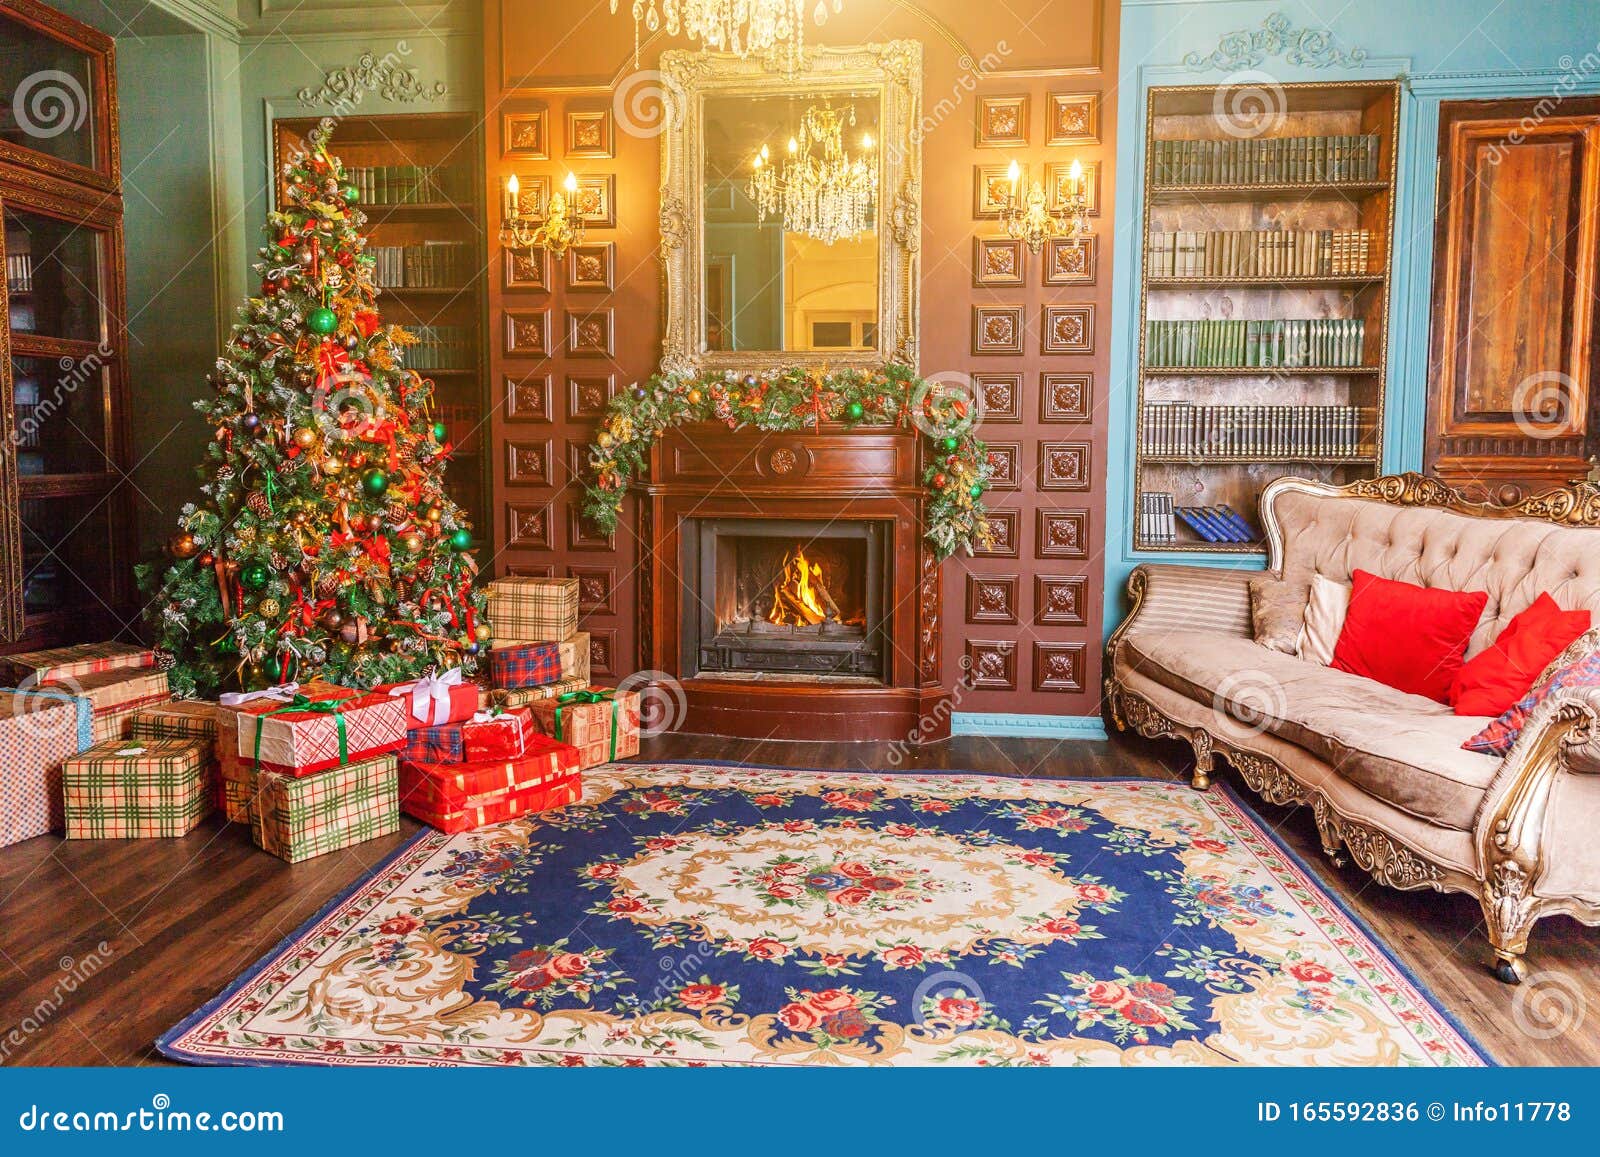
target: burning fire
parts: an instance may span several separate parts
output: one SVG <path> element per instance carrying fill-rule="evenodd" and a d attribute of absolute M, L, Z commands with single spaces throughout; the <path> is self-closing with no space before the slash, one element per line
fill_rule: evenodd
<path fill-rule="evenodd" d="M 793 626 L 816 625 L 831 617 L 838 618 L 838 610 L 822 581 L 822 567 L 808 562 L 801 548 L 785 558 L 783 573 L 774 584 L 771 610 L 767 620 L 775 624 Z"/>

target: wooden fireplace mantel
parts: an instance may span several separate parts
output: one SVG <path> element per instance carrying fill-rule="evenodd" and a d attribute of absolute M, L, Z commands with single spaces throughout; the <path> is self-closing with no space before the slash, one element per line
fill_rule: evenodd
<path fill-rule="evenodd" d="M 687 704 L 686 731 L 742 738 L 929 741 L 949 735 L 949 709 L 940 674 L 940 592 L 938 561 L 923 537 L 925 491 L 921 483 L 921 436 L 914 429 L 823 427 L 819 432 L 773 433 L 700 423 L 669 431 L 653 445 L 648 480 L 642 484 L 641 537 L 644 554 L 639 601 L 639 651 L 646 666 L 682 680 Z M 889 660 L 882 684 L 850 685 L 795 677 L 683 677 L 680 658 L 682 525 L 686 519 L 858 519 L 889 523 Z"/>

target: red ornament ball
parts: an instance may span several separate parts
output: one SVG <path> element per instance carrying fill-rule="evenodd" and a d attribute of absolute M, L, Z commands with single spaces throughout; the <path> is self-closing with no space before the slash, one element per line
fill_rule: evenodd
<path fill-rule="evenodd" d="M 941 489 L 945 487 L 947 480 L 945 473 L 939 472 L 934 475 L 933 482 L 934 489 Z"/>

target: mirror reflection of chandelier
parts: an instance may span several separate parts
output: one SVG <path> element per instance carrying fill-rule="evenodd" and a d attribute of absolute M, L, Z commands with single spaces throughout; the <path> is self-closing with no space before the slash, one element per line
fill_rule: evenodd
<path fill-rule="evenodd" d="M 705 50 L 728 51 L 743 57 L 753 52 L 770 54 L 783 45 L 791 60 L 797 59 L 802 48 L 807 0 L 633 0 L 631 12 L 635 25 L 635 62 L 637 68 L 641 30 L 653 34 L 664 27 L 669 36 L 684 33 L 692 40 L 699 40 Z M 842 12 L 842 0 L 816 0 L 811 17 L 821 27 L 830 11 L 836 14 Z M 611 14 L 618 12 L 619 0 L 609 0 Z"/>
<path fill-rule="evenodd" d="M 878 175 L 873 158 L 875 144 L 870 133 L 863 133 L 860 142 L 861 154 L 852 158 L 844 145 L 844 128 L 856 124 L 854 105 L 842 112 L 826 106 L 806 108 L 797 138 L 791 137 L 781 175 L 772 163 L 766 144 L 755 157 L 747 192 L 756 207 L 760 223 L 781 210 L 785 229 L 831 244 L 839 240 L 852 240 L 874 226 Z"/>

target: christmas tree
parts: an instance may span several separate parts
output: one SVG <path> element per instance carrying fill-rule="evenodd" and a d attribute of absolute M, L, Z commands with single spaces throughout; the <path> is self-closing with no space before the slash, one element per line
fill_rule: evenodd
<path fill-rule="evenodd" d="M 175 692 L 208 695 L 233 687 L 253 688 L 316 676 L 357 688 L 414 677 L 432 668 L 472 667 L 488 633 L 467 519 L 442 489 L 451 449 L 447 429 L 432 416 L 433 383 L 403 368 L 403 349 L 415 339 L 401 327 L 381 323 L 355 188 L 345 183 L 341 162 L 326 150 L 334 122 L 325 120 L 285 168 L 285 204 L 269 217 L 268 244 L 259 249 L 262 296 L 249 299 L 210 380 L 214 394 L 196 403 L 214 429 L 200 472 L 204 502 L 184 506 L 164 575 L 145 567 L 144 582 L 160 589 L 150 611 Z"/>

